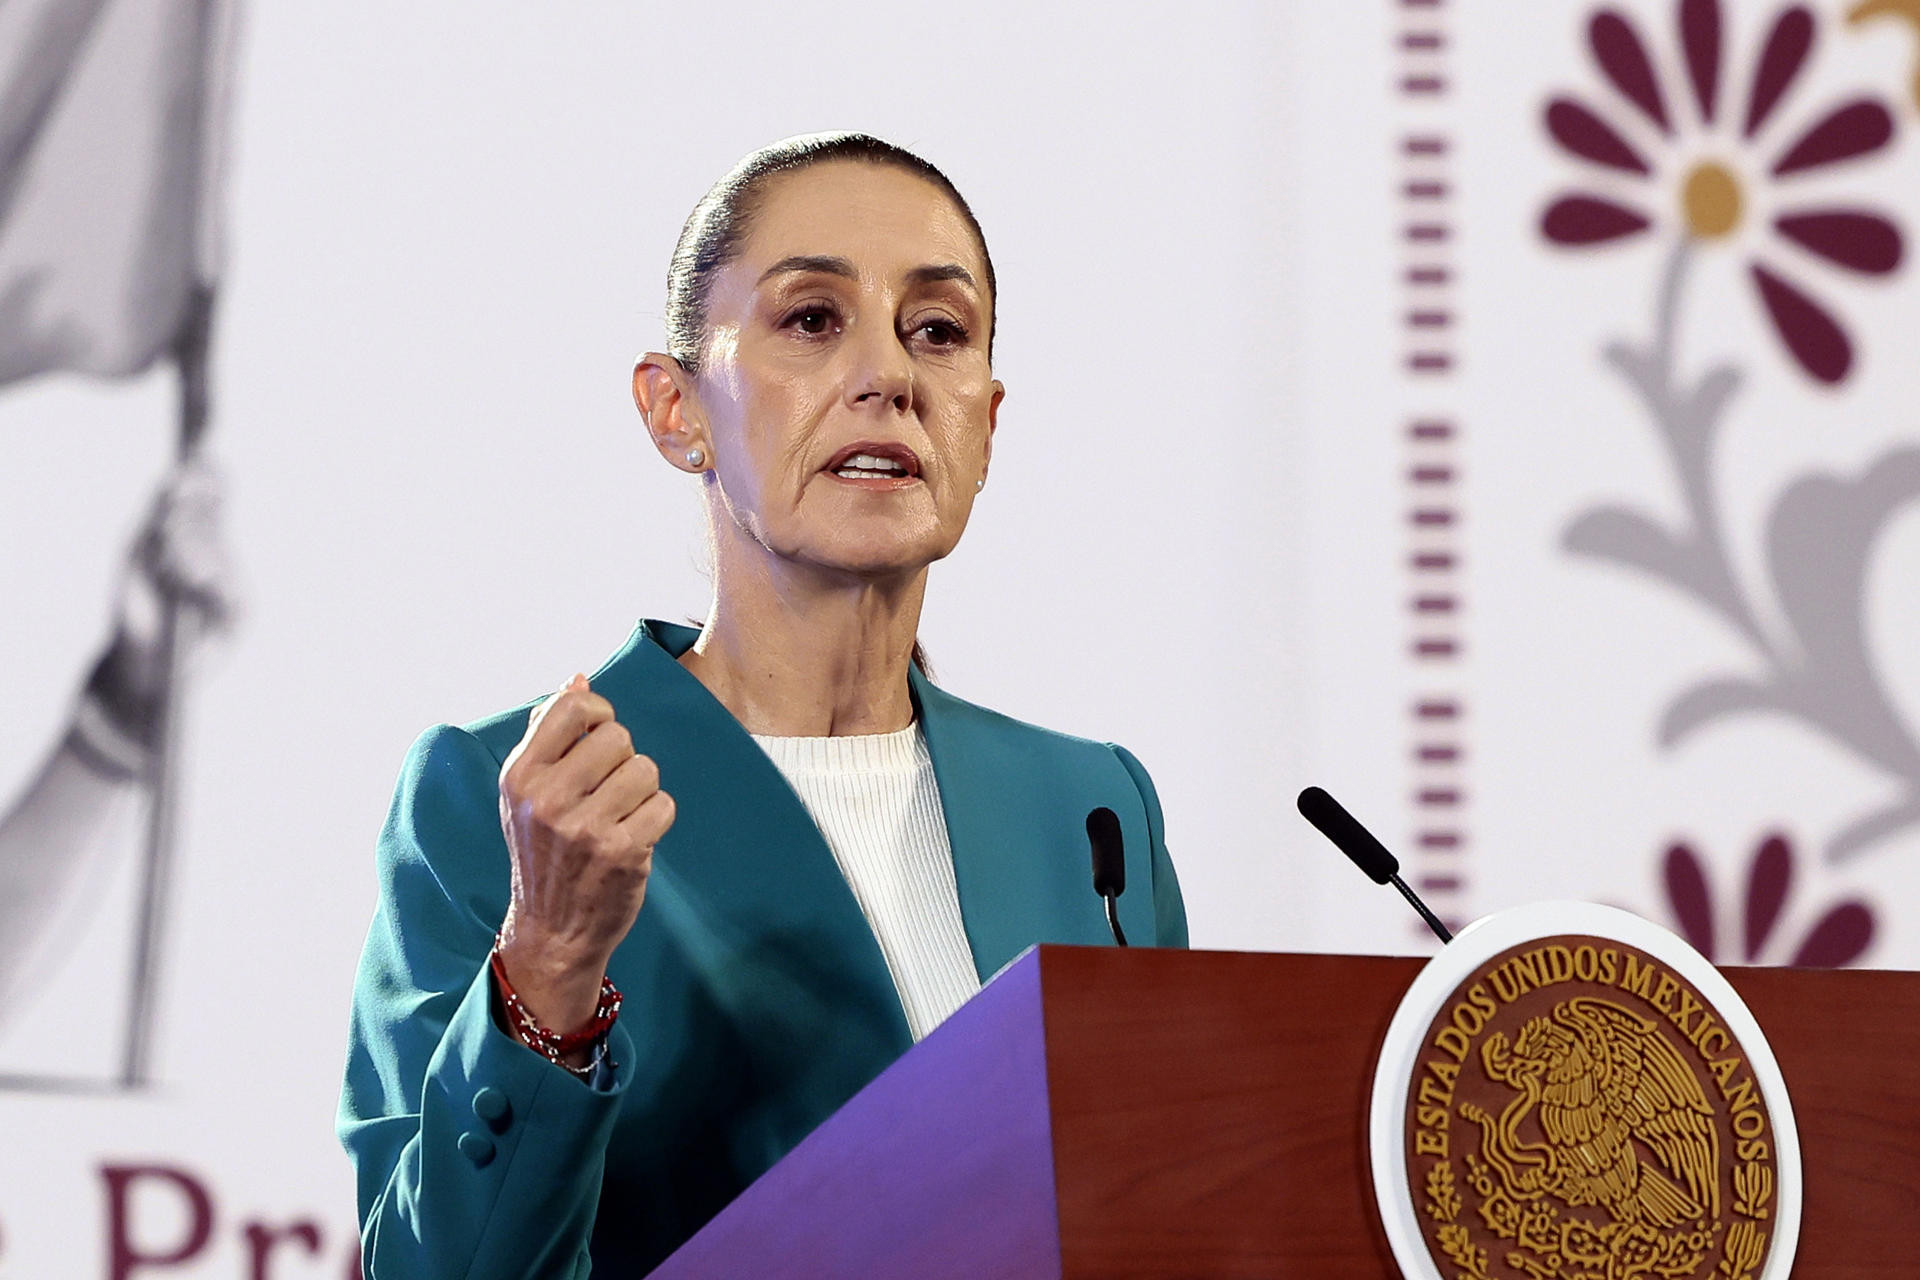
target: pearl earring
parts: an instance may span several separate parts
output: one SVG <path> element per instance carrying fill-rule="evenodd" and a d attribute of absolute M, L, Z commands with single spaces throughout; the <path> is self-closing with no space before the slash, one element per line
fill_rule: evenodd
<path fill-rule="evenodd" d="M 689 465 L 695 468 L 700 468 L 704 467 L 705 457 L 704 452 L 698 448 L 691 448 L 686 455 L 686 460 Z"/>
<path fill-rule="evenodd" d="M 985 480 L 983 477 L 976 480 L 976 490 L 981 492 L 984 488 Z"/>

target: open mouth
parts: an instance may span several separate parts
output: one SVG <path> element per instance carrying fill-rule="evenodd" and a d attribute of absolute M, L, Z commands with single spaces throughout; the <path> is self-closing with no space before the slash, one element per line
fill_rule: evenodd
<path fill-rule="evenodd" d="M 905 482 L 917 479 L 920 471 L 919 461 L 913 451 L 902 445 L 862 442 L 843 449 L 832 458 L 825 469 L 840 479 L 856 481 Z"/>

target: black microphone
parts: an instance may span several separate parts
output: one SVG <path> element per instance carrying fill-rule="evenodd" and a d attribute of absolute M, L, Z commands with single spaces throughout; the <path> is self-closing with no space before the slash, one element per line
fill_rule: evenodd
<path fill-rule="evenodd" d="M 1443 943 L 1451 942 L 1452 934 L 1400 877 L 1398 860 L 1341 805 L 1324 790 L 1316 786 L 1303 789 L 1297 802 L 1300 813 L 1376 883 L 1394 885 Z"/>
<path fill-rule="evenodd" d="M 1093 885 L 1095 892 L 1104 899 L 1108 921 L 1118 946 L 1129 946 L 1117 916 L 1117 898 L 1125 891 L 1125 870 L 1123 840 L 1120 823 L 1115 813 L 1107 807 L 1098 807 L 1088 813 L 1086 827 L 1091 849 Z"/>

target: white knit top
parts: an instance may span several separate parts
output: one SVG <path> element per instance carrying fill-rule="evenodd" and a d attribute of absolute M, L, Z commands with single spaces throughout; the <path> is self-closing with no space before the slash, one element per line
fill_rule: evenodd
<path fill-rule="evenodd" d="M 916 1043 L 981 988 L 962 920 L 948 834 L 930 757 L 918 721 L 895 733 L 833 737 L 754 737 L 793 787 L 821 831 L 880 945 Z"/>

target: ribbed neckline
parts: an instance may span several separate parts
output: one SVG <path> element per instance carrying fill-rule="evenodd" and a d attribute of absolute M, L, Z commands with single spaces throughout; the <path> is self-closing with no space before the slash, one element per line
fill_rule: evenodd
<path fill-rule="evenodd" d="M 918 719 L 901 730 L 882 734 L 812 737 L 750 735 L 783 773 L 818 775 L 893 773 L 912 773 L 928 760 Z"/>

